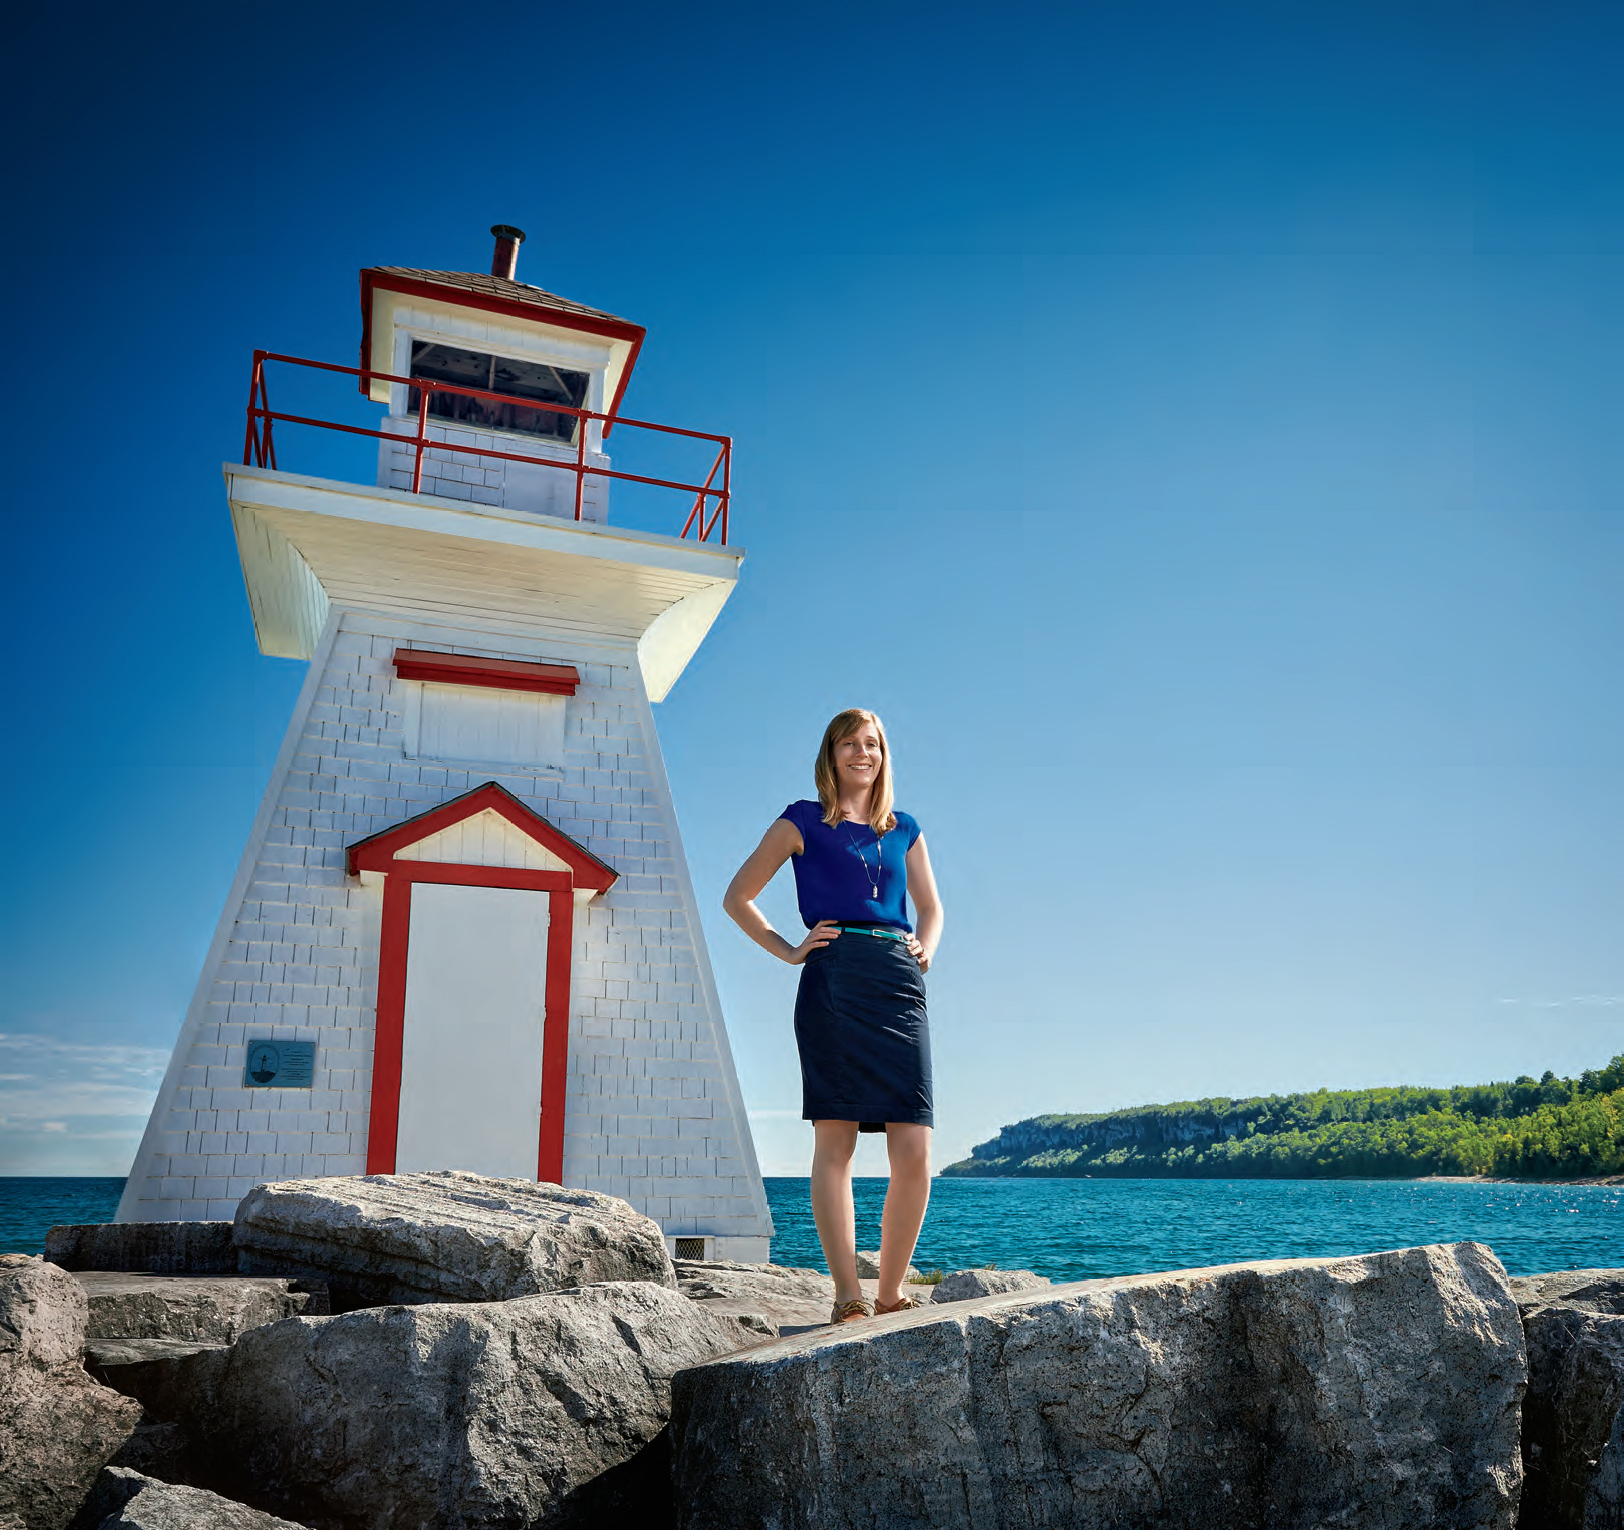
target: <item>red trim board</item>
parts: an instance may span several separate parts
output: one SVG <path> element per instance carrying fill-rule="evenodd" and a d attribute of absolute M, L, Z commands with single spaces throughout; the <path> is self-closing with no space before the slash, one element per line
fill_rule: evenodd
<path fill-rule="evenodd" d="M 579 670 L 570 665 L 488 658 L 439 651 L 403 648 L 395 651 L 393 661 L 397 674 L 405 679 L 571 696 L 575 694 L 580 682 Z"/>
<path fill-rule="evenodd" d="M 411 879 L 390 877 L 385 881 L 382 910 L 377 1005 L 370 1096 L 370 1111 L 366 1158 L 366 1173 L 394 1173 L 402 1070 L 405 990 L 410 915 Z"/>
<path fill-rule="evenodd" d="M 619 877 L 615 870 L 496 783 L 491 781 L 403 823 L 353 843 L 347 850 L 347 870 L 351 876 L 365 870 L 387 873 L 402 865 L 415 866 L 425 863 L 396 861 L 396 853 L 487 809 L 492 809 L 523 833 L 561 859 L 570 869 L 574 885 L 598 893 L 606 892 Z"/>
<path fill-rule="evenodd" d="M 547 973 L 545 978 L 541 1128 L 538 1146 L 537 1181 L 561 1184 L 563 1176 L 563 1152 L 571 986 L 571 954 L 573 950 L 573 917 L 574 899 L 570 889 L 551 891 Z M 562 953 L 561 960 L 554 961 L 554 952 Z"/>

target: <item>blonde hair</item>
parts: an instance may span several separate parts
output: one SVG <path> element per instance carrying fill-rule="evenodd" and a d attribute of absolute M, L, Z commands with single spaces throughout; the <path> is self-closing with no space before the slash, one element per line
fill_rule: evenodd
<path fill-rule="evenodd" d="M 815 761 L 814 777 L 825 824 L 833 828 L 842 821 L 835 756 L 837 746 L 854 735 L 865 725 L 872 725 L 878 735 L 881 747 L 881 762 L 871 787 L 867 821 L 877 835 L 883 835 L 896 826 L 893 810 L 894 792 L 889 746 L 883 723 L 877 714 L 863 708 L 850 708 L 839 713 L 828 724 Z"/>

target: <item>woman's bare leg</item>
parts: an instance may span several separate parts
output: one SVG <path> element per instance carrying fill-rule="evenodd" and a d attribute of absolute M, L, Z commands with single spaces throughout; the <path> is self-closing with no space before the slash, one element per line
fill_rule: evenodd
<path fill-rule="evenodd" d="M 888 1123 L 886 1129 L 891 1175 L 883 1209 L 880 1272 L 877 1295 L 879 1302 L 893 1306 L 901 1297 L 901 1284 L 911 1260 L 929 1201 L 931 1127 L 916 1124 Z"/>
<path fill-rule="evenodd" d="M 836 1303 L 860 1298 L 862 1294 L 856 1268 L 855 1217 L 852 1191 L 852 1161 L 858 1137 L 857 1121 L 819 1120 L 814 1122 L 815 1144 L 811 1178 L 811 1205 L 824 1255 L 835 1284 Z"/>

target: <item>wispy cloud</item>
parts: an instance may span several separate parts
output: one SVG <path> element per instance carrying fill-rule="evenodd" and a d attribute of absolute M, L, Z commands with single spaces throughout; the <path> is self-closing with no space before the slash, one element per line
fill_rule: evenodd
<path fill-rule="evenodd" d="M 0 1035 L 0 1174 L 121 1174 L 126 1172 L 152 1105 L 169 1055 L 167 1049 L 125 1043 L 67 1040 L 48 1033 L 8 1031 Z"/>
<path fill-rule="evenodd" d="M 45 1134 L 69 1133 L 76 1142 L 110 1142 L 129 1143 L 132 1148 L 146 1122 L 147 1116 L 74 1118 L 63 1120 L 50 1120 L 37 1117 L 22 1117 L 0 1114 L 0 1148 L 8 1140 L 36 1138 Z M 0 1174 L 11 1172 L 0 1166 Z"/>
<path fill-rule="evenodd" d="M 0 1062 L 9 1066 L 0 1075 L 0 1100 L 8 1126 L 15 1130 L 70 1130 L 64 1123 L 79 1118 L 144 1117 L 150 1109 L 169 1056 L 166 1049 L 126 1044 L 69 1041 L 38 1033 L 0 1032 Z"/>
<path fill-rule="evenodd" d="M 1558 999 L 1522 999 L 1503 997 L 1496 1000 L 1497 1005 L 1545 1010 L 1574 1008 L 1583 1009 L 1598 1009 L 1624 1006 L 1624 995 L 1606 995 L 1590 994 Z"/>
<path fill-rule="evenodd" d="M 93 1043 L 69 1041 L 42 1033 L 16 1032 L 0 1032 L 0 1055 L 8 1054 L 49 1059 L 88 1061 L 95 1065 L 124 1068 L 161 1075 L 170 1054 L 168 1049 L 113 1043 Z"/>

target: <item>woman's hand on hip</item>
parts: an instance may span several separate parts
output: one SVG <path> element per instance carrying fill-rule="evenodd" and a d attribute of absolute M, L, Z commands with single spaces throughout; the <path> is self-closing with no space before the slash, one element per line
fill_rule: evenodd
<path fill-rule="evenodd" d="M 931 964 L 931 957 L 920 940 L 914 934 L 908 934 L 907 939 L 907 948 L 915 956 L 922 974 L 928 972 Z"/>
<path fill-rule="evenodd" d="M 841 933 L 836 921 L 821 921 L 812 928 L 799 946 L 794 947 L 785 959 L 790 965 L 803 965 L 811 951 L 826 945 L 831 941 L 838 938 Z"/>

